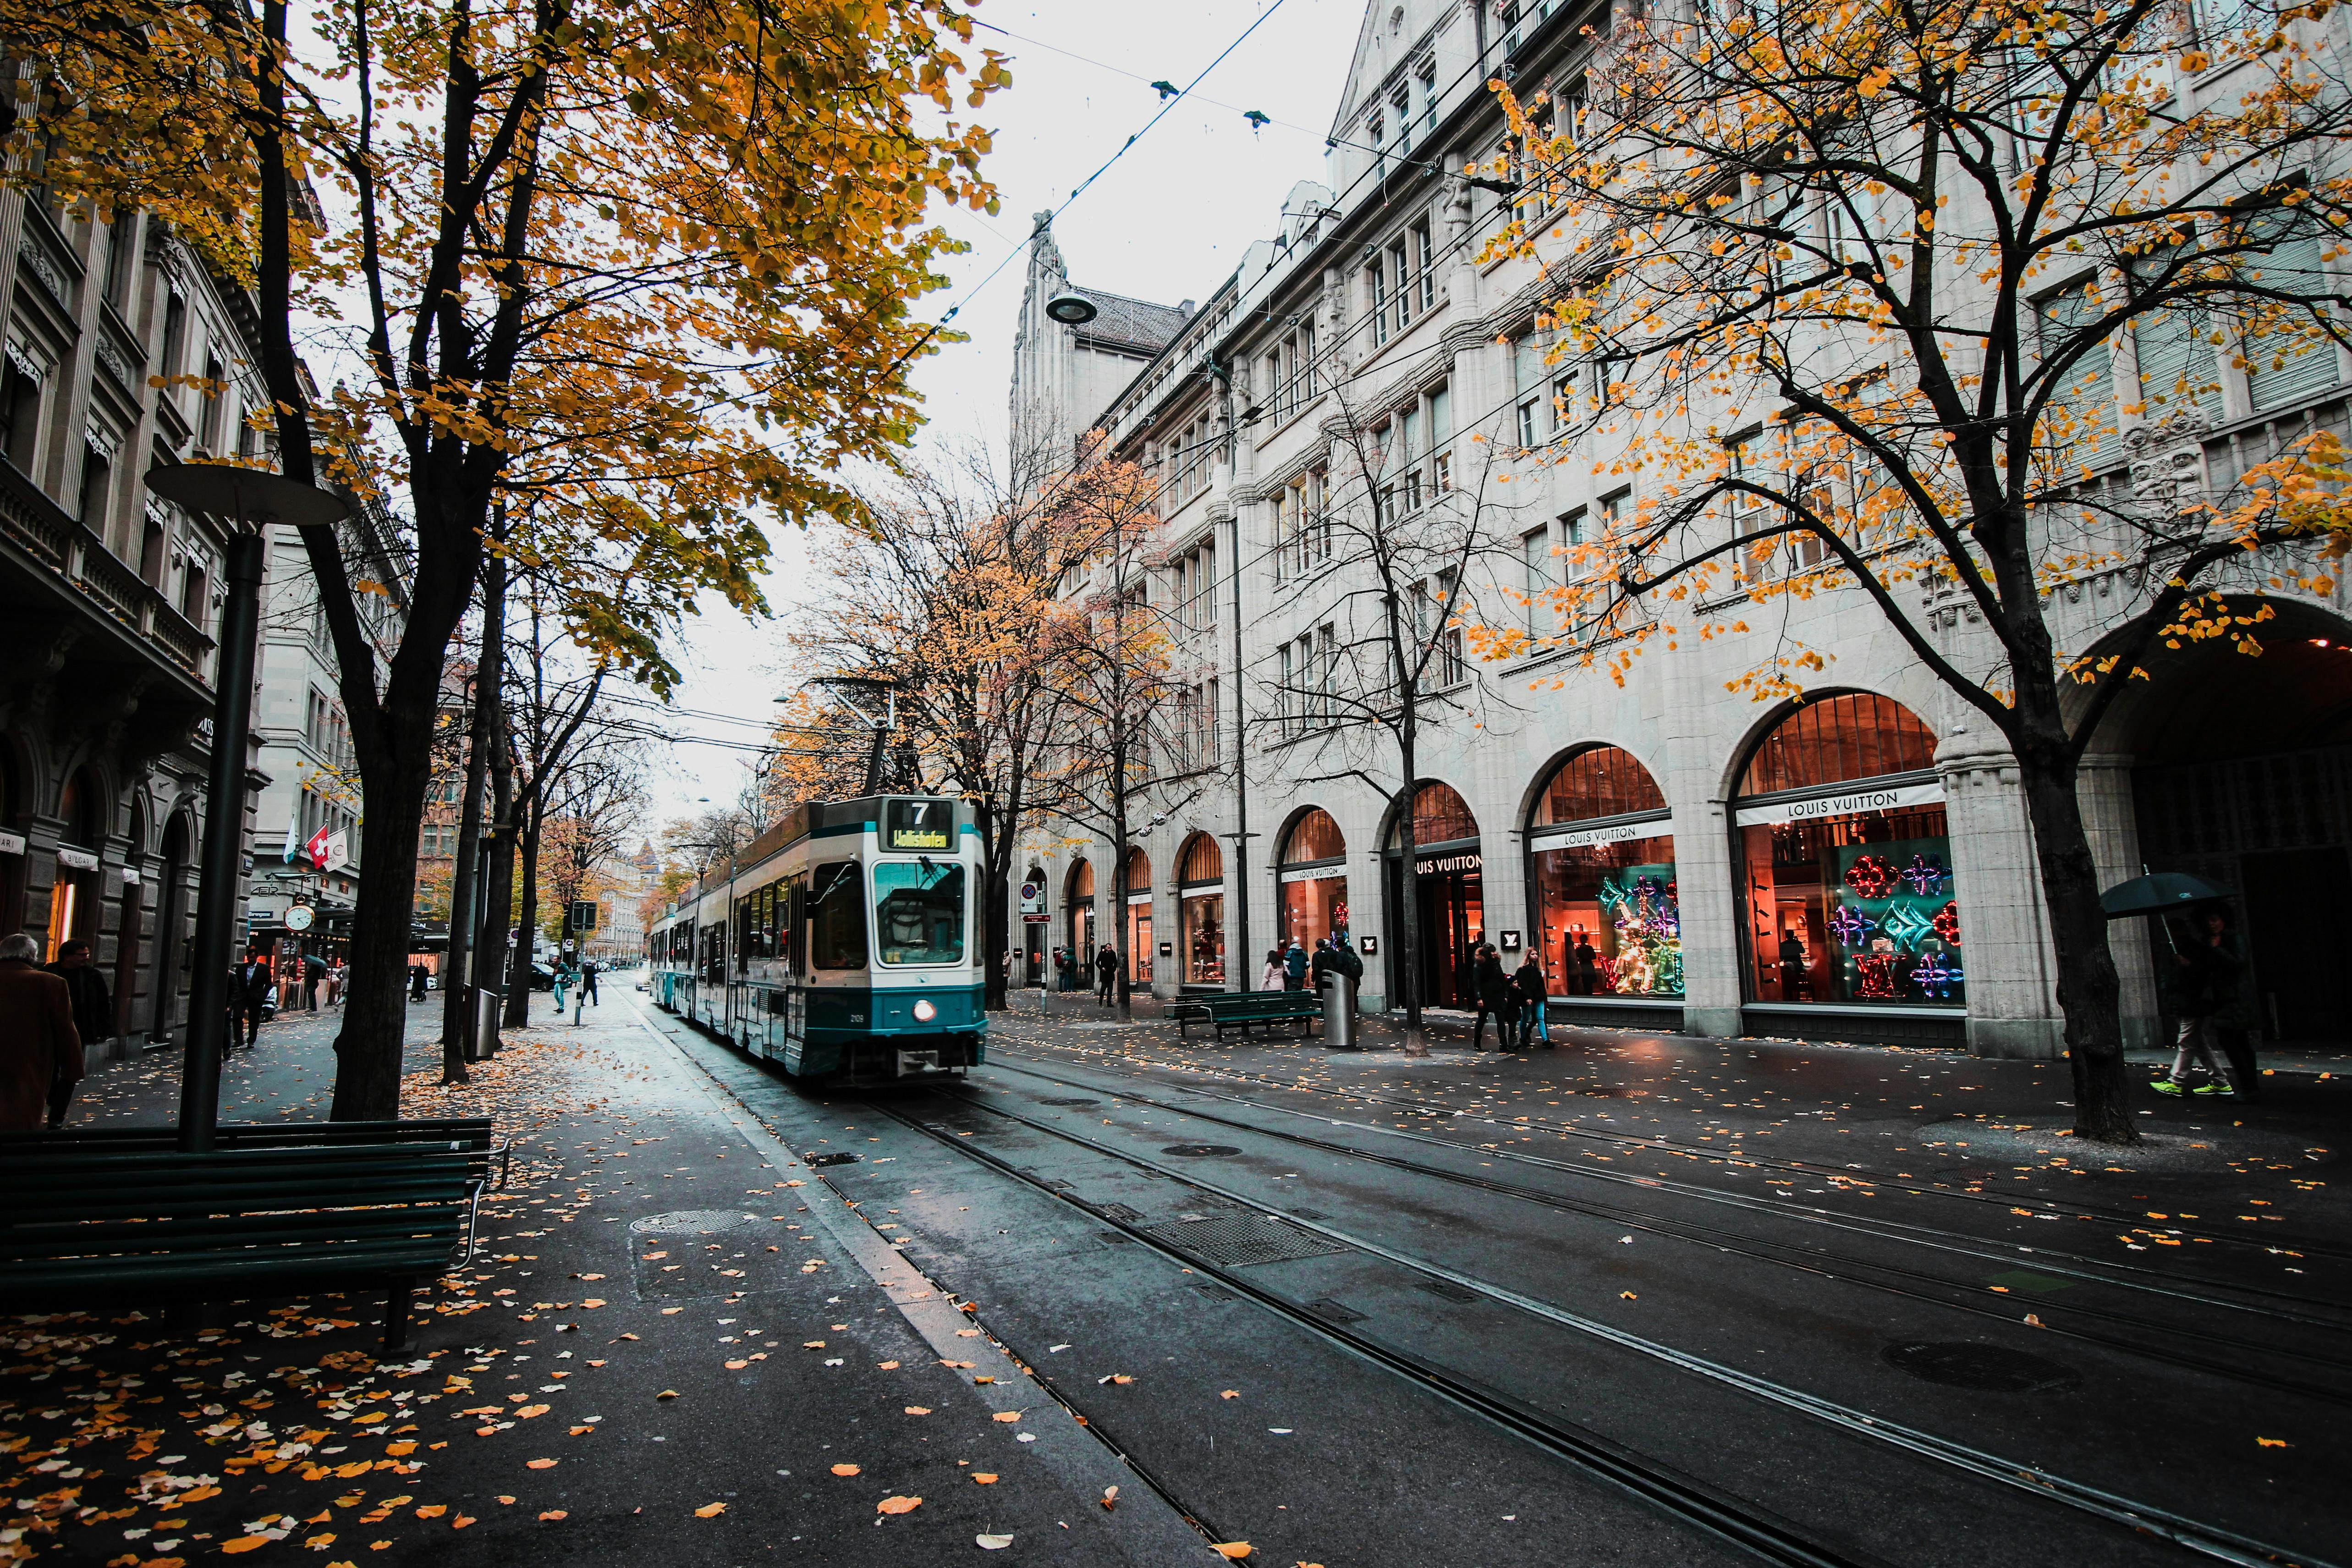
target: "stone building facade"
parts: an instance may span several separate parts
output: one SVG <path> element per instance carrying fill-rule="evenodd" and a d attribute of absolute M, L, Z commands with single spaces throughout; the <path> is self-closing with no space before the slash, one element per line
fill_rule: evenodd
<path fill-rule="evenodd" d="M 0 684 L 0 930 L 30 931 L 49 955 L 68 938 L 87 939 L 116 996 L 116 1037 L 88 1043 L 94 1058 L 171 1042 L 185 1021 L 196 861 L 205 801 L 223 541 L 209 525 L 149 496 L 141 477 L 151 465 L 251 452 L 246 414 L 264 401 L 249 364 L 257 325 L 249 300 L 214 276 L 159 224 L 133 212 L 107 224 L 79 220 L 32 191 L 0 193 L 0 300 L 6 307 L 5 362 L 0 363 L 0 640 L 7 648 L 8 679 Z M 154 384 L 173 376 L 205 377 L 211 387 Z"/>
<path fill-rule="evenodd" d="M 1542 650 L 1445 670 L 1412 781 L 1375 738 L 1335 725 L 1317 701 L 1369 572 L 1318 521 L 1377 485 L 1406 518 L 1493 501 L 1496 456 L 1574 438 L 1553 423 L 1577 367 L 1544 363 L 1536 266 L 1479 258 L 1512 198 L 1461 178 L 1465 161 L 1493 159 L 1507 130 L 1486 79 L 1572 104 L 1612 23 L 1608 5 L 1377 0 L 1359 35 L 1323 179 L 1295 187 L 1279 225 L 1115 394 L 1053 407 L 1054 430 L 1107 429 L 1112 454 L 1157 474 L 1163 503 L 1146 565 L 1191 681 L 1213 696 L 1209 767 L 1167 778 L 1129 871 L 1129 909 L 1109 910 L 1108 849 L 1044 824 L 1028 858 L 1045 883 L 1052 943 L 1091 948 L 1120 920 L 1152 991 L 1253 985 L 1268 946 L 1346 925 L 1369 951 L 1362 1005 L 1383 1009 L 1398 996 L 1399 813 L 1413 801 L 1423 995 L 1440 1006 L 1461 999 L 1465 955 L 1480 940 L 1545 963 L 1557 1016 L 1699 1033 L 1958 1045 L 1983 1055 L 2053 1058 L 2063 1039 L 2031 837 L 2011 759 L 1854 592 L 1779 605 L 1830 662 L 1803 705 L 1758 704 L 1726 689 L 1756 658 L 1734 637 L 1650 648 L 1616 679 Z M 2338 1043 L 2352 1036 L 2352 988 L 2336 958 L 2352 940 L 2352 623 L 2342 585 L 2318 598 L 2246 581 L 2278 616 L 2260 660 L 2194 647 L 2165 657 L 2097 732 L 2081 791 L 2106 883 L 2158 868 L 2194 871 L 2240 892 L 2268 1036 Z M 2221 396 L 2156 428 L 2130 420 L 2095 481 L 2151 505 L 2217 490 L 2312 427 L 2344 430 L 2349 357 L 2336 352 L 2256 383 L 2221 359 Z M 1465 582 L 1430 584 L 1502 616 L 1566 570 L 1567 551 L 1652 482 L 1597 444 L 1570 461 L 1523 465 Z M 1015 414 L 1076 337 L 1041 311 L 1061 260 L 1041 227 L 1015 366 Z M 2134 612 L 2139 584 L 2122 571 L 2073 581 L 2053 598 L 2063 645 L 2088 649 Z M 2116 927 L 2129 1031 L 2143 1041 L 2160 1028 L 2149 934 Z M 1921 607 L 1951 650 L 1984 635 L 1956 605 Z M 2116 355 L 2117 405 L 2141 404 L 2130 354 Z"/>

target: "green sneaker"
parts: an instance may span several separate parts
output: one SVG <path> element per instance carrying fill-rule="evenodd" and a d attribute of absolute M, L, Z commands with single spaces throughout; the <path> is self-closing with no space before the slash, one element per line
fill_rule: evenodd
<path fill-rule="evenodd" d="M 2168 1078 L 2160 1078 L 2152 1081 L 2151 1087 L 2156 1092 L 2177 1097 L 2181 1096 L 2184 1092 L 2182 1086 L 2178 1082 Z"/>
<path fill-rule="evenodd" d="M 2214 1097 L 2235 1098 L 2235 1091 L 2225 1083 L 2207 1082 L 2199 1085 L 2189 1091 L 2193 1095 L 2202 1097 Z"/>

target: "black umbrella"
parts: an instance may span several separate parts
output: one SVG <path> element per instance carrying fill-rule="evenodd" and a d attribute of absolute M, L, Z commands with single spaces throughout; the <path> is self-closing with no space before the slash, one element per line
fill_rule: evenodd
<path fill-rule="evenodd" d="M 2143 875 L 2105 891 L 2100 898 L 2101 908 L 2108 920 L 2164 913 L 2195 903 L 2232 897 L 2231 890 L 2185 873 L 2167 872 Z"/>

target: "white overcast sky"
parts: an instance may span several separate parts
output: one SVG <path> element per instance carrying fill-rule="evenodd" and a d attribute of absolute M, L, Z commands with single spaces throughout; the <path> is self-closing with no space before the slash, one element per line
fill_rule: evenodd
<path fill-rule="evenodd" d="M 1055 222 L 1058 241 L 1077 283 L 1162 303 L 1205 299 L 1234 268 L 1250 242 L 1276 233 L 1283 195 L 1300 179 L 1324 179 L 1324 147 L 1363 12 L 1363 0 L 1196 0 L 1186 5 L 1103 5 L 1100 0 L 983 0 L 971 14 L 1003 32 L 979 29 L 974 41 L 1010 54 L 1013 83 L 976 117 L 994 131 L 994 150 L 983 167 L 1003 195 L 995 216 L 958 210 L 946 225 L 973 248 L 946 264 L 953 287 L 925 298 L 918 310 L 932 318 L 961 302 L 954 325 L 970 338 L 920 363 L 915 378 L 930 422 L 925 443 L 1003 445 L 1013 325 L 1024 286 L 1024 258 L 1016 256 L 982 287 L 982 279 L 1025 242 L 1033 213 L 1055 207 L 1157 112 L 1156 79 L 1185 86 L 1259 17 L 1264 23 Z M 794 683 L 782 658 L 778 628 L 720 609 L 689 624 L 679 707 L 766 722 L 776 694 Z M 730 800 L 745 777 L 739 752 L 679 742 L 656 784 L 656 821 L 698 810 L 697 796 Z M 776 613 L 785 615 L 818 580 L 803 539 L 775 538 L 775 565 L 763 585 Z M 751 737 L 748 728 L 679 715 L 672 733 Z M 1272 119 L 1255 132 L 1243 115 L 1255 109 Z"/>

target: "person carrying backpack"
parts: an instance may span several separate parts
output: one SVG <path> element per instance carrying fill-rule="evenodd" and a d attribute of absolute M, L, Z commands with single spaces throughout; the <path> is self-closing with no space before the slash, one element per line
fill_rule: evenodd
<path fill-rule="evenodd" d="M 1538 1042 L 1546 1049 L 1554 1048 L 1548 1033 L 1546 975 L 1537 956 L 1531 950 L 1511 980 L 1521 1004 L 1517 1037 L 1520 1049 Z"/>

